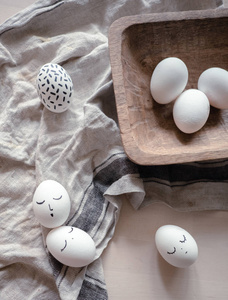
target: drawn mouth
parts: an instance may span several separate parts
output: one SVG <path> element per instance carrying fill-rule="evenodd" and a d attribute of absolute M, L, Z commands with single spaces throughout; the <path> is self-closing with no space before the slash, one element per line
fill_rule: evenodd
<path fill-rule="evenodd" d="M 67 240 L 65 240 L 65 245 L 64 246 L 61 250 L 61 252 L 66 248 L 67 244 Z"/>
<path fill-rule="evenodd" d="M 54 216 L 51 212 L 51 215 L 50 213 L 51 217 L 55 217 Z"/>

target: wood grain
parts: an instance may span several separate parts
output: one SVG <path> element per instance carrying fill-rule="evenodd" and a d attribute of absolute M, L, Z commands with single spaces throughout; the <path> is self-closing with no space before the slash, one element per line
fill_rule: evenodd
<path fill-rule="evenodd" d="M 212 108 L 206 125 L 199 131 L 190 135 L 183 133 L 175 126 L 172 115 L 172 105 L 159 105 L 152 99 L 149 88 L 151 75 L 157 64 L 164 58 L 174 56 L 180 58 L 186 63 L 189 73 L 189 80 L 186 88 L 197 88 L 197 82 L 200 75 L 205 69 L 212 67 L 220 67 L 228 70 L 228 9 L 215 10 L 170 13 L 164 13 L 124 17 L 114 22 L 110 28 L 109 35 L 109 41 L 110 57 L 119 123 L 123 145 L 127 155 L 133 161 L 142 165 L 152 165 L 169 164 L 223 158 L 228 156 L 228 110 L 220 110 Z"/>

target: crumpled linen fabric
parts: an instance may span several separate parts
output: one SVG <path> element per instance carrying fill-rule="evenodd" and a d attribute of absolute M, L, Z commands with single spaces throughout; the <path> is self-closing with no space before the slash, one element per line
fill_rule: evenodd
<path fill-rule="evenodd" d="M 0 202 L 0 241 L 0 299 L 60 299 L 64 300 L 79 299 L 108 299 L 108 295 L 100 257 L 114 233 L 123 199 L 128 199 L 135 209 L 153 202 L 162 201 L 177 209 L 218 209 L 212 198 L 207 204 L 194 200 L 197 193 L 206 193 L 205 184 L 214 194 L 221 190 L 218 203 L 225 203 L 227 160 L 203 165 L 198 163 L 185 165 L 146 167 L 138 166 L 129 161 L 124 152 L 118 128 L 108 46 L 108 30 L 113 21 L 123 16 L 137 14 L 183 10 L 216 8 L 222 6 L 222 1 L 208 1 L 128 0 L 108 1 L 74 0 L 40 0 L 10 19 L 0 26 Z M 49 230 L 41 226 L 35 218 L 32 208 L 32 196 L 39 183 L 47 179 L 52 179 L 61 183 L 69 193 L 71 201 L 71 212 L 66 224 L 81 228 L 90 234 L 96 245 L 96 258 L 93 263 L 83 268 L 72 268 L 62 265 L 51 256 L 46 248 L 45 238 Z M 41 66 L 50 62 L 57 63 L 64 67 L 73 80 L 74 88 L 73 100 L 70 109 L 61 114 L 54 114 L 43 107 L 38 97 L 35 85 L 36 77 Z M 186 202 L 181 201 L 193 188 L 194 192 Z M 187 170 L 191 176 L 183 178 L 181 174 Z M 213 173 L 215 164 L 220 179 Z"/>

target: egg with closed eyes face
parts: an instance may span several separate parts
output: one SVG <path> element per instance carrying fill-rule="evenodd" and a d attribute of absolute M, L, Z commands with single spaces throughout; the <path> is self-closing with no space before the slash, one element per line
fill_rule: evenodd
<path fill-rule="evenodd" d="M 155 241 L 157 249 L 161 256 L 170 264 L 176 267 L 183 268 L 187 267 L 193 264 L 196 260 L 198 256 L 198 247 L 196 242 L 194 238 L 187 231 L 180 227 L 175 225 L 164 225 L 158 229 L 155 235 Z"/>
<path fill-rule="evenodd" d="M 95 244 L 92 238 L 84 231 L 78 228 L 70 226 L 62 226 L 51 230 L 46 237 L 46 241 L 47 247 L 50 253 L 60 262 L 65 265 L 72 267 L 81 267 L 85 266 L 89 264 L 93 261 L 95 257 L 96 249 Z"/>
<path fill-rule="evenodd" d="M 70 199 L 68 193 L 64 187 L 58 182 L 54 180 L 46 180 L 41 182 L 35 191 L 33 198 L 33 210 L 36 217 L 42 226 L 49 228 L 57 227 L 63 224 L 67 219 L 69 215 L 70 211 L 71 204 L 70 203 Z"/>

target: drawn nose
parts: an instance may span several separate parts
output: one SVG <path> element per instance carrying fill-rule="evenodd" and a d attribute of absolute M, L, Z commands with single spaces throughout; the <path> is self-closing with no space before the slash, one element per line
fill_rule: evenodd
<path fill-rule="evenodd" d="M 53 210 L 50 205 L 49 203 L 49 210 L 52 211 L 53 211 Z"/>
<path fill-rule="evenodd" d="M 187 252 L 189 251 L 185 251 L 185 254 L 189 253 Z M 183 248 L 180 249 L 183 250 Z"/>

